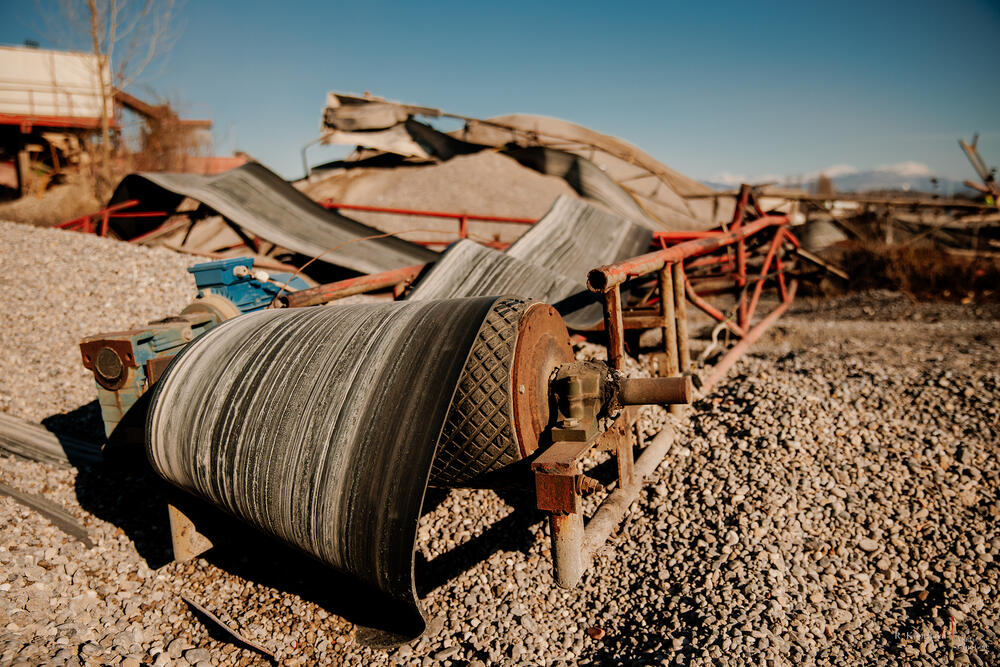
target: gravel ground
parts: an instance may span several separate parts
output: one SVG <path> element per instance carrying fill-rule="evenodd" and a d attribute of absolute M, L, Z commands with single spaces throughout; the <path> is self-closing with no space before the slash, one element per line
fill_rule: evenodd
<path fill-rule="evenodd" d="M 101 332 L 130 329 L 177 312 L 195 296 L 194 279 L 185 268 L 202 260 L 163 249 L 134 246 L 96 236 L 0 221 L 0 289 L 4 293 L 3 325 L 0 329 L 0 347 L 6 352 L 0 356 L 0 411 L 31 421 L 39 421 L 51 415 L 70 411 L 95 399 L 93 375 L 83 369 L 78 345 L 83 337 Z"/>
<path fill-rule="evenodd" d="M 358 646 L 351 625 L 337 614 L 356 606 L 330 573 L 304 557 L 235 529 L 233 540 L 189 563 L 170 563 L 164 487 L 150 474 L 110 469 L 69 470 L 0 457 L 0 481 L 61 504 L 89 530 L 93 548 L 74 542 L 34 512 L 0 495 L 0 664 L 267 664 L 259 652 L 233 641 L 182 599 L 188 597 L 276 655 L 281 664 L 742 664 L 753 662 L 996 664 L 1000 659 L 1000 594 L 999 321 L 995 307 L 913 304 L 900 295 L 878 293 L 801 304 L 732 371 L 730 379 L 678 426 L 679 438 L 578 590 L 564 591 L 552 585 L 546 526 L 525 491 L 430 490 L 419 530 L 417 580 L 431 626 L 423 639 L 388 652 Z M 50 236 L 58 233 L 0 224 L 5 281 L 35 286 L 47 308 L 8 302 L 3 374 L 20 373 L 0 386 L 4 410 L 35 421 L 94 400 L 79 385 L 79 369 L 60 361 L 54 338 L 74 352 L 78 336 L 108 328 L 109 317 L 128 327 L 182 306 L 193 292 L 178 257 L 81 237 Z M 96 252 L 115 255 L 116 280 L 97 269 Z M 134 280 L 150 293 L 122 312 Z M 63 290 L 66 275 L 80 276 L 93 289 Z M 650 432 L 666 417 L 648 410 L 645 425 Z M 91 409 L 78 428 L 100 431 Z M 86 248 L 74 262 L 70 246 Z M 49 245 L 30 246 L 29 235 Z"/>

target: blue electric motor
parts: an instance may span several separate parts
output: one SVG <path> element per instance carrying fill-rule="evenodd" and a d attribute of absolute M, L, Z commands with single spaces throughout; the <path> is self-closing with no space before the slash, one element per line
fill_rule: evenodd
<path fill-rule="evenodd" d="M 127 413 L 158 379 L 175 355 L 188 343 L 220 323 L 246 313 L 267 308 L 281 291 L 296 291 L 310 287 L 305 281 L 288 273 L 269 274 L 261 269 L 253 269 L 253 258 L 242 257 L 212 261 L 187 268 L 194 277 L 198 290 L 196 298 L 177 315 L 153 322 L 142 328 L 126 331 L 99 334 L 85 338 L 80 345 L 83 365 L 95 375 L 106 435 L 110 436 L 117 429 L 124 440 L 141 440 L 140 426 L 125 426 Z"/>

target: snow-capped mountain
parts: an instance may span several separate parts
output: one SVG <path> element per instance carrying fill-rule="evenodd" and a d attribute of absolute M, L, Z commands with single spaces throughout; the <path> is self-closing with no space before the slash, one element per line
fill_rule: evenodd
<path fill-rule="evenodd" d="M 834 165 L 824 169 L 800 175 L 786 176 L 770 174 L 749 177 L 737 174 L 723 173 L 703 182 L 710 187 L 721 190 L 735 187 L 742 183 L 772 183 L 783 186 L 801 187 L 807 190 L 813 190 L 820 175 L 825 175 L 832 180 L 836 192 L 865 192 L 885 190 L 910 191 L 947 195 L 972 192 L 960 181 L 942 177 L 936 177 L 926 165 L 915 162 L 903 162 L 897 164 L 880 166 L 873 169 L 861 170 L 849 165 Z"/>

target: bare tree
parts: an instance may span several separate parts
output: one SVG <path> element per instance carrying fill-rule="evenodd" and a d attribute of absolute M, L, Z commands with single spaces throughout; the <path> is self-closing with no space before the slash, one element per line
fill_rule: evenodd
<path fill-rule="evenodd" d="M 55 41 L 65 42 L 70 46 L 81 46 L 85 43 L 95 56 L 97 71 L 97 80 L 101 81 L 101 134 L 95 188 L 99 200 L 105 199 L 110 191 L 113 153 L 110 121 L 114 111 L 114 90 L 123 90 L 136 81 L 155 59 L 169 49 L 173 40 L 172 22 L 178 9 L 176 0 L 56 0 L 56 4 L 45 14 L 50 30 L 59 35 Z"/>

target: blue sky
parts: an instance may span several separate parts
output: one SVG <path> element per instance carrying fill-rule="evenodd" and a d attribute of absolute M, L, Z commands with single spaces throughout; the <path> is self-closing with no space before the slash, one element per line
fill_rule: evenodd
<path fill-rule="evenodd" d="M 911 161 L 927 165 L 936 175 L 962 179 L 975 177 L 955 141 L 979 130 L 981 151 L 989 164 L 1000 164 L 1000 2 L 989 0 L 882 2 L 632 2 L 477 3 L 473 2 L 234 2 L 187 0 L 175 25 L 176 43 L 131 91 L 142 96 L 148 89 L 178 104 L 186 115 L 213 118 L 217 154 L 243 150 L 289 178 L 301 175 L 300 146 L 316 136 L 327 90 L 364 92 L 481 118 L 519 111 L 561 117 L 629 140 L 669 165 L 698 179 L 726 173 L 752 178 L 775 174 L 795 176 L 837 164 L 865 168 Z M 53 46 L 33 3 L 5 0 L 0 5 L 0 43 L 18 44 L 29 38 Z"/>

